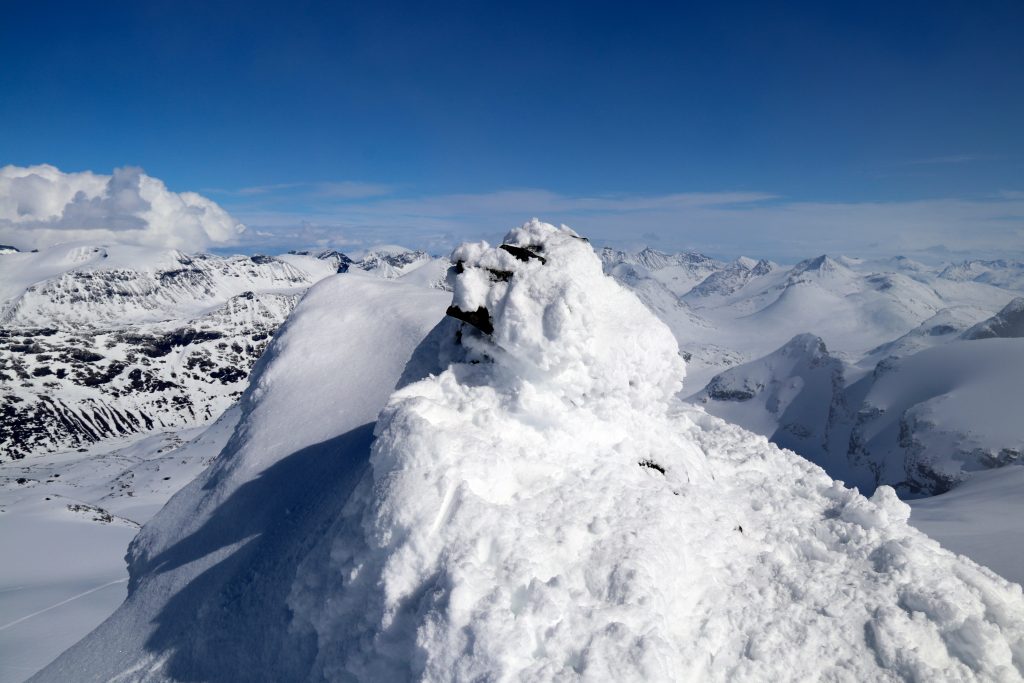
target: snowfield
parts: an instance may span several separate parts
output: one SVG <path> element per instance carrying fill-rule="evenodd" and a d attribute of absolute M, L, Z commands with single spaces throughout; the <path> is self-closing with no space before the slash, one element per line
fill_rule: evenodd
<path fill-rule="evenodd" d="M 239 410 L 232 408 L 211 426 L 149 435 L 128 443 L 110 441 L 81 453 L 73 451 L 0 464 L 0 546 L 10 550 L 5 556 L 0 577 L 0 681 L 11 683 L 25 680 L 106 619 L 125 599 L 128 577 L 124 559 L 125 550 L 138 531 L 176 491 L 196 477 L 223 448 L 238 419 Z"/>
<path fill-rule="evenodd" d="M 534 221 L 508 234 L 505 245 L 469 244 L 455 251 L 449 294 L 397 281 L 348 277 L 329 278 L 310 289 L 255 367 L 234 432 L 214 462 L 143 527 L 130 548 L 128 598 L 112 617 L 32 679 L 37 681 L 438 680 L 1022 680 L 1024 676 L 1024 598 L 1021 587 L 951 552 L 906 523 L 911 510 L 885 485 L 867 499 L 802 458 L 678 399 L 686 370 L 671 329 L 608 276 L 590 245 L 570 231 Z M 820 263 L 818 276 L 846 288 L 845 266 Z M 683 279 L 690 262 L 673 265 Z"/>

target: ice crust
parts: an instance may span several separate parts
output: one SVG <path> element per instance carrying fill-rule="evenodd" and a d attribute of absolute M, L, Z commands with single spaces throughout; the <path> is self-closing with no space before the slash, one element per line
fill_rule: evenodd
<path fill-rule="evenodd" d="M 453 304 L 462 310 L 485 309 L 494 327 L 490 336 L 451 318 L 441 321 L 419 346 L 377 420 L 371 448 L 343 407 L 354 398 L 369 415 L 368 389 L 399 373 L 358 371 L 323 354 L 339 337 L 317 333 L 316 320 L 339 308 L 340 285 L 314 287 L 256 370 L 237 432 L 209 473 L 172 500 L 135 547 L 130 598 L 112 618 L 38 677 L 50 681 L 74 671 L 78 680 L 615 680 L 1021 680 L 1024 667 L 1024 598 L 1020 587 L 943 548 L 906 524 L 910 509 L 884 486 L 868 500 L 792 453 L 677 400 L 685 367 L 669 329 L 608 277 L 590 246 L 571 231 L 532 221 L 505 239 L 544 258 L 520 258 L 480 242 L 455 251 L 462 273 L 452 272 Z M 330 486 L 331 467 L 277 471 L 300 447 L 337 460 L 341 484 Z M 230 545 L 200 528 L 226 507 L 254 536 L 235 531 Z M 374 285 L 375 309 L 341 304 L 347 315 L 378 312 L 388 295 L 406 292 Z M 341 373 L 320 386 L 309 380 L 325 370 Z M 265 517 L 264 506 L 275 506 L 287 520 Z M 348 359 L 373 364 L 371 348 Z M 313 439 L 296 432 L 298 425 L 315 425 Z M 238 496 L 252 486 L 275 496 Z M 378 334 L 390 324 L 375 318 Z"/>

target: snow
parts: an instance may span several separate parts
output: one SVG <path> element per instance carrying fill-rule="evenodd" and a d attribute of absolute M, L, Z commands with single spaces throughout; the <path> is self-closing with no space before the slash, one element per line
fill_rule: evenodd
<path fill-rule="evenodd" d="M 22 681 L 80 639 L 112 613 L 125 598 L 128 576 L 123 557 L 126 548 L 142 524 L 153 516 L 173 493 L 193 479 L 223 447 L 239 415 L 234 409 L 209 428 L 154 434 L 129 443 L 109 444 L 86 451 L 50 455 L 0 465 L 0 544 L 7 550 L 0 579 L 0 682 Z"/>
<path fill-rule="evenodd" d="M 912 510 L 911 523 L 952 551 L 963 554 L 990 568 L 1012 581 L 1024 584 L 1024 526 L 1020 523 L 1024 515 L 1024 466 L 1012 465 L 1000 469 L 977 473 L 952 491 L 936 496 L 910 501 Z"/>
<path fill-rule="evenodd" d="M 998 313 L 994 316 L 977 324 L 962 335 L 966 339 L 978 339 L 996 337 L 1024 337 L 1024 297 L 1017 297 L 1010 302 Z"/>
<path fill-rule="evenodd" d="M 1019 420 L 1019 404 L 1012 400 L 1024 385 L 1024 339 L 992 339 L 958 341 L 922 351 L 907 358 L 887 364 L 876 376 L 865 396 L 855 433 L 858 449 L 854 455 L 864 459 L 869 457 L 880 480 L 896 482 L 906 480 L 921 487 L 938 478 L 946 488 L 966 478 L 966 473 L 1005 463 L 1024 452 L 1024 429 Z"/>
<path fill-rule="evenodd" d="M 822 255 L 789 267 L 742 257 L 729 264 L 692 254 L 662 254 L 648 250 L 633 254 L 606 249 L 601 253 L 607 272 L 634 291 L 672 328 L 682 349 L 690 355 L 691 390 L 699 389 L 724 369 L 772 353 L 798 334 L 809 333 L 822 338 L 835 356 L 855 364 L 875 349 L 886 354 L 886 347 L 932 318 L 938 319 L 947 311 L 960 311 L 954 317 L 960 331 L 996 313 L 1019 293 L 982 281 L 954 280 L 941 276 L 943 268 L 931 268 L 908 259 L 870 260 Z M 936 339 L 906 337 L 892 352 L 898 355 L 928 346 Z M 1007 283 L 1015 265 L 1011 262 L 992 262 L 992 282 Z M 700 275 L 695 279 L 671 273 L 675 263 L 687 264 L 687 273 Z"/>
<path fill-rule="evenodd" d="M 264 615 L 282 609 L 296 567 L 278 555 L 309 547 L 341 506 L 366 461 L 359 450 L 368 448 L 373 420 L 393 389 L 411 352 L 443 313 L 449 294 L 352 272 L 327 279 L 310 289 L 253 371 L 251 386 L 242 403 L 242 419 L 226 447 L 211 467 L 170 501 L 135 540 L 128 554 L 134 594 L 103 626 L 64 656 L 88 659 L 64 667 L 60 659 L 43 679 L 101 680 L 127 672 L 147 658 L 143 653 L 158 643 L 193 639 L 178 658 L 205 672 L 200 678 L 211 678 L 215 669 L 223 680 L 267 677 L 251 668 L 260 659 L 267 628 L 277 629 L 276 616 L 268 626 Z M 226 591 L 249 597 L 236 603 L 240 622 L 221 615 L 217 607 Z M 221 635 L 212 637 L 219 654 L 204 656 L 205 638 L 194 638 L 205 629 Z M 287 659 L 268 644 L 265 656 Z"/>
<path fill-rule="evenodd" d="M 447 295 L 398 283 L 337 276 L 312 288 L 255 369 L 237 428 L 214 464 L 149 522 L 131 547 L 129 598 L 111 618 L 43 671 L 36 680 L 735 680 L 1021 680 L 1024 669 L 1024 596 L 1020 587 L 945 549 L 906 523 L 911 510 L 883 486 L 868 500 L 800 457 L 674 398 L 684 374 L 671 332 L 631 295 L 603 276 L 597 255 L 570 231 L 533 221 L 505 238 L 519 252 L 476 244 L 456 250 L 452 300 L 477 326 L 444 319 L 421 341 L 446 304 Z M 410 357 L 399 390 L 387 397 Z"/>
<path fill-rule="evenodd" d="M 717 416 L 757 433 L 763 434 L 782 447 L 791 449 L 828 470 L 832 476 L 845 479 L 849 474 L 843 458 L 831 458 L 829 452 L 829 439 L 837 406 L 836 395 L 844 386 L 842 362 L 830 354 L 823 340 L 813 335 L 803 334 L 795 337 L 772 354 L 717 375 L 700 391 L 687 399 L 702 404 Z"/>
<path fill-rule="evenodd" d="M 83 245 L 72 248 L 57 247 L 39 252 L 4 256 L 4 260 L 17 258 L 16 266 L 0 277 L 0 319 L 8 326 L 105 327 L 191 318 L 209 311 L 230 298 L 247 292 L 298 294 L 326 273 L 305 271 L 285 262 L 263 257 L 218 257 L 203 255 L 192 257 L 177 251 L 156 251 L 127 246 L 101 247 Z"/>

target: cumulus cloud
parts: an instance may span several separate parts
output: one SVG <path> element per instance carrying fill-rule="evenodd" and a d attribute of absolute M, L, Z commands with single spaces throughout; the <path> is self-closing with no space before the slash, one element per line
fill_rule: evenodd
<path fill-rule="evenodd" d="M 0 168 L 0 242 L 12 244 L 21 248 L 32 248 L 73 241 L 114 242 L 197 250 L 215 243 L 226 243 L 235 239 L 246 229 L 218 204 L 194 192 L 171 192 L 162 181 L 147 175 L 140 168 L 128 167 L 115 170 L 111 176 L 89 172 L 65 173 L 50 165 L 19 167 L 10 165 Z"/>

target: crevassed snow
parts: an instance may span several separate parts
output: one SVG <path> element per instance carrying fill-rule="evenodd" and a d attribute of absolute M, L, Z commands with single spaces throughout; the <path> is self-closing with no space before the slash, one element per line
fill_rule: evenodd
<path fill-rule="evenodd" d="M 274 342 L 253 378 L 237 431 L 209 471 L 172 500 L 133 544 L 131 595 L 111 619 L 41 673 L 37 680 L 758 680 L 1021 680 L 1024 667 L 1024 599 L 1020 587 L 946 550 L 907 524 L 909 509 L 885 486 L 867 500 L 792 453 L 675 400 L 684 369 L 670 335 L 637 300 L 601 277 L 600 262 L 587 245 L 569 232 L 534 221 L 506 238 L 520 253 L 471 244 L 455 252 L 463 270 L 453 278 L 455 306 L 488 317 L 493 335 L 446 320 L 423 342 L 377 424 L 372 451 L 364 420 L 372 420 L 402 362 L 425 330 L 427 299 L 411 300 L 401 285 L 332 279 L 313 289 Z M 346 316 L 375 314 L 373 334 L 390 333 L 402 341 L 388 349 L 373 336 L 343 346 Z"/>

